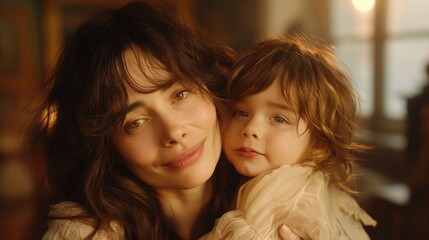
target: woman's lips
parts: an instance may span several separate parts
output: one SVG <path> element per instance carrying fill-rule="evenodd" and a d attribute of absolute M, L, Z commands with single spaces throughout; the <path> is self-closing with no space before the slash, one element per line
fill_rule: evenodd
<path fill-rule="evenodd" d="M 196 145 L 181 153 L 173 159 L 173 160 L 166 164 L 164 164 L 164 166 L 175 169 L 182 169 L 187 167 L 191 165 L 199 160 L 204 148 L 204 140 Z"/>
<path fill-rule="evenodd" d="M 261 155 L 263 155 L 262 154 L 255 150 L 251 148 L 243 147 L 241 147 L 234 150 L 237 154 L 243 156 L 243 157 L 252 158 L 257 157 Z"/>

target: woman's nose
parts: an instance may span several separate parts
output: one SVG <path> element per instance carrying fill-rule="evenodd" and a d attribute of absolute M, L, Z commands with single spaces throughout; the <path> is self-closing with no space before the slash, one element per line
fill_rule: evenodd
<path fill-rule="evenodd" d="M 163 135 L 161 137 L 162 145 L 166 147 L 174 146 L 184 140 L 188 135 L 189 134 L 186 126 L 183 122 L 178 119 L 174 117 L 171 116 L 167 119 L 165 119 L 161 120 L 162 124 L 161 126 L 162 132 L 159 133 Z"/>
<path fill-rule="evenodd" d="M 181 142 L 182 141 L 186 138 L 187 134 L 182 128 L 174 128 L 176 129 L 171 129 L 165 136 L 163 140 L 164 146 L 169 147 Z"/>

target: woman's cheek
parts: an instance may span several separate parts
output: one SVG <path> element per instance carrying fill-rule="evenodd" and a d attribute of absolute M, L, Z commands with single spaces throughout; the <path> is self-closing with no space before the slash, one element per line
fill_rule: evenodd
<path fill-rule="evenodd" d="M 117 150 L 127 163 L 136 164 L 145 164 L 149 159 L 153 158 L 152 155 L 154 155 L 155 145 L 154 147 L 155 137 L 149 133 L 151 132 L 146 131 L 145 134 L 136 134 L 131 136 L 123 135 L 121 139 L 118 139 L 117 144 L 114 144 Z"/>

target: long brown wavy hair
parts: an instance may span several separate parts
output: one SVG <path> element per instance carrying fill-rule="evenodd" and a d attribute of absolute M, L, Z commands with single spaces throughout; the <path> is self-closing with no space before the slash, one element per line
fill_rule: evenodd
<path fill-rule="evenodd" d="M 28 162 L 30 167 L 39 166 L 37 179 L 39 180 L 40 194 L 46 202 L 45 207 L 60 201 L 72 201 L 81 204 L 88 214 L 75 217 L 84 219 L 88 217 L 95 220 L 96 229 L 107 226 L 110 220 L 118 221 L 124 228 L 127 239 L 168 239 L 177 238 L 176 234 L 170 230 L 169 221 L 163 213 L 162 205 L 153 189 L 138 178 L 127 168 L 122 159 L 112 145 L 111 136 L 124 121 L 128 99 L 127 86 L 145 93 L 156 89 L 140 89 L 128 74 L 124 58 L 124 52 L 130 49 L 139 54 L 143 53 L 173 75 L 173 79 L 199 87 L 201 91 L 215 103 L 220 124 L 223 123 L 226 81 L 234 61 L 234 54 L 232 50 L 206 36 L 190 26 L 180 23 L 177 18 L 152 3 L 144 2 L 134 2 L 117 9 L 107 10 L 95 16 L 76 30 L 65 43 L 51 78 L 44 84 L 45 98 L 31 121 L 26 149 L 30 157 Z M 206 215 L 212 222 L 228 208 L 235 190 L 238 176 L 222 155 L 213 177 L 213 198 Z M 41 158 L 34 157 L 36 152 L 41 153 Z M 213 226 L 207 226 L 208 232 Z"/>
<path fill-rule="evenodd" d="M 321 170 L 330 176 L 332 183 L 344 190 L 353 192 L 349 183 L 353 176 L 353 166 L 356 159 L 356 153 L 367 150 L 368 147 L 356 141 L 355 134 L 357 125 L 356 121 L 357 97 L 349 77 L 340 67 L 340 63 L 331 52 L 330 46 L 317 39 L 311 39 L 298 32 L 287 37 L 267 40 L 260 43 L 246 52 L 234 67 L 228 83 L 228 98 L 235 102 L 247 96 L 259 93 L 271 86 L 276 80 L 280 80 L 280 85 L 285 99 L 298 117 L 306 121 L 311 135 L 313 148 L 306 153 L 304 161 L 311 161 L 315 163 L 315 168 Z M 317 40 L 317 42 L 310 42 L 310 40 Z"/>

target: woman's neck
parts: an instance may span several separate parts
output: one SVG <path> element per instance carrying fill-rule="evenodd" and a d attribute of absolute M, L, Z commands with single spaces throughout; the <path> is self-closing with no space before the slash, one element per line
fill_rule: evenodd
<path fill-rule="evenodd" d="M 212 190 L 211 183 L 209 182 L 195 188 L 178 190 L 165 189 L 157 191 L 161 197 L 162 204 L 166 212 L 164 213 L 172 220 L 174 231 L 185 239 L 195 239 L 206 233 L 207 226 L 211 221 L 207 217 L 204 210 L 207 208 L 212 196 Z"/>

